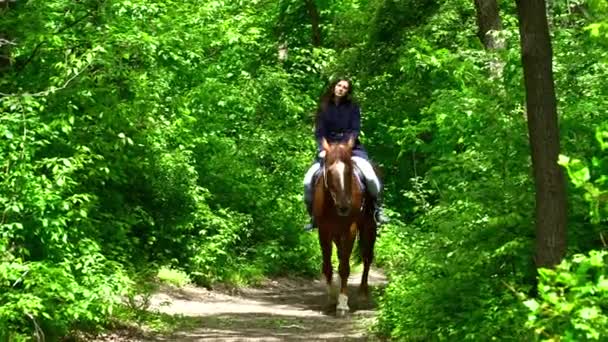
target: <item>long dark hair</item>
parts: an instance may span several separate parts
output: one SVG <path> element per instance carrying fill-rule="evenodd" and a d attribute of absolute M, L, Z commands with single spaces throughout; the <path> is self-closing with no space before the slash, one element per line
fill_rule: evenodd
<path fill-rule="evenodd" d="M 348 78 L 342 77 L 341 78 L 337 78 L 328 85 L 321 96 L 319 102 L 317 110 L 315 116 L 315 127 L 317 127 L 319 122 L 321 118 L 321 114 L 326 111 L 330 103 L 333 102 L 335 94 L 334 93 L 335 86 L 341 81 L 346 81 L 349 85 L 347 93 L 341 101 L 343 103 L 353 103 L 353 84 Z"/>

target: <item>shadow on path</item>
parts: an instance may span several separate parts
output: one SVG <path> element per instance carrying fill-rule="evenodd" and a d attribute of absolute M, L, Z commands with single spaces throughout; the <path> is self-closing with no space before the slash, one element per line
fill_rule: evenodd
<path fill-rule="evenodd" d="M 331 316 L 315 316 L 299 317 L 267 314 L 249 313 L 233 314 L 235 313 L 187 318 L 189 327 L 183 327 L 176 333 L 166 336 L 157 336 L 144 340 L 149 342 L 176 341 L 192 342 L 197 341 L 380 341 L 367 335 L 365 324 L 361 321 L 355 323 L 353 318 L 358 319 L 357 315 L 348 319 L 342 319 Z"/>
<path fill-rule="evenodd" d="M 165 287 L 152 297 L 150 311 L 157 311 L 174 322 L 173 333 L 166 335 L 153 335 L 127 340 L 145 342 L 178 341 L 190 342 L 199 341 L 380 341 L 370 333 L 368 329 L 372 326 L 376 305 L 375 300 L 385 287 L 386 281 L 382 274 L 372 269 L 369 280 L 371 295 L 370 301 L 358 295 L 360 274 L 353 274 L 349 279 L 349 298 L 350 314 L 343 318 L 335 317 L 335 305 L 329 306 L 325 281 L 317 280 L 287 278 L 270 280 L 257 287 L 234 290 L 227 289 L 210 291 L 201 288 L 189 287 L 178 289 Z"/>

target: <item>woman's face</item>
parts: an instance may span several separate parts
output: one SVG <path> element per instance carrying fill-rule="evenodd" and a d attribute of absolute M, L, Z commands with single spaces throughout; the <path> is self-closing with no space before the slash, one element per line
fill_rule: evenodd
<path fill-rule="evenodd" d="M 345 80 L 340 80 L 336 85 L 334 89 L 334 94 L 337 98 L 341 98 L 345 96 L 348 92 L 350 87 L 349 82 Z"/>

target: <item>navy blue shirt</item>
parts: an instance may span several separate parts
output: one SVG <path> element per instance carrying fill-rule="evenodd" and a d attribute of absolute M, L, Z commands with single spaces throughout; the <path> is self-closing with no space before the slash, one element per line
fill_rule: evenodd
<path fill-rule="evenodd" d="M 318 150 L 322 151 L 322 138 L 325 137 L 330 143 L 335 142 L 346 142 L 351 136 L 355 142 L 353 150 L 353 154 L 367 157 L 358 138 L 360 133 L 361 125 L 361 116 L 359 106 L 353 103 L 342 103 L 338 105 L 330 101 L 325 111 L 320 113 L 319 119 L 317 123 L 315 134 Z"/>

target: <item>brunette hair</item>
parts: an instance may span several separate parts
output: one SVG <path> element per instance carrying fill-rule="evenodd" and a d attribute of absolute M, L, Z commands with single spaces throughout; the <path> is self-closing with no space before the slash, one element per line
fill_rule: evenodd
<path fill-rule="evenodd" d="M 341 81 L 346 81 L 349 85 L 348 90 L 342 101 L 344 103 L 353 103 L 353 84 L 348 78 L 342 77 L 341 78 L 337 78 L 328 85 L 321 96 L 319 102 L 317 110 L 315 116 L 315 127 L 318 126 L 322 113 L 325 112 L 329 104 L 333 101 L 335 96 L 334 91 L 336 85 Z"/>

